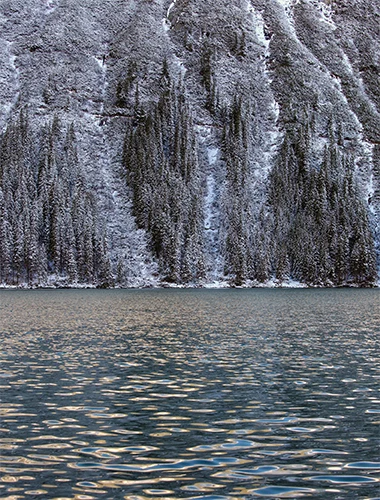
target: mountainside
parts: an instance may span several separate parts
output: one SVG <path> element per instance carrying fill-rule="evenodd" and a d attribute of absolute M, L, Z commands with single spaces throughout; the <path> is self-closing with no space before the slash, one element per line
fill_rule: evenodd
<path fill-rule="evenodd" d="M 319 286 L 346 285 L 370 286 L 377 282 L 380 242 L 380 2 L 371 0 L 94 0 L 9 0 L 0 3 L 0 280 L 3 285 L 34 285 L 153 286 L 163 283 L 187 285 L 251 285 L 299 282 Z"/>

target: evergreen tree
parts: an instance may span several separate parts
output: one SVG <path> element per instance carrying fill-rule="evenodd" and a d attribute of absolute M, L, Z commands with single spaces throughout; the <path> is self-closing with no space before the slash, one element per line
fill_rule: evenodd
<path fill-rule="evenodd" d="M 158 101 L 150 106 L 142 107 L 139 100 L 135 100 L 134 117 L 126 130 L 123 158 L 127 181 L 132 191 L 134 215 L 139 226 L 147 231 L 151 238 L 151 248 L 159 263 L 161 272 L 165 280 L 173 282 L 190 282 L 202 278 L 204 274 L 202 243 L 203 216 L 202 209 L 201 180 L 198 166 L 197 149 L 190 110 L 186 102 L 181 85 L 174 82 L 171 77 L 168 62 L 164 60 L 159 81 L 160 94 Z"/>
<path fill-rule="evenodd" d="M 339 145 L 339 131 L 331 118 L 328 128 L 328 142 L 320 165 L 311 164 L 313 133 L 310 118 L 305 111 L 303 122 L 297 129 L 291 128 L 285 131 L 283 143 L 277 162 L 271 173 L 269 198 L 274 218 L 273 245 L 273 268 L 277 278 L 281 281 L 284 277 L 284 264 L 294 278 L 312 285 L 339 285 L 353 283 L 363 286 L 370 285 L 375 281 L 376 273 L 374 245 L 367 214 L 354 178 L 355 163 L 353 158 L 345 154 L 344 148 Z"/>
<path fill-rule="evenodd" d="M 244 103 L 241 96 L 236 95 L 230 108 L 223 111 L 223 119 L 222 149 L 226 170 L 226 175 L 223 204 L 224 222 L 225 233 L 224 238 L 224 248 L 225 274 L 230 277 L 233 284 L 240 286 L 248 279 L 255 279 L 259 281 L 265 281 L 269 275 L 269 261 L 265 244 L 266 235 L 260 232 L 262 221 L 255 221 L 251 203 L 252 196 L 250 184 L 249 153 L 249 134 L 248 129 L 250 118 L 249 109 Z"/>
<path fill-rule="evenodd" d="M 95 260 L 94 251 L 95 242 L 101 239 L 98 234 L 96 206 L 85 185 L 85 179 L 79 168 L 74 127 L 70 125 L 67 131 L 63 130 L 58 116 L 49 124 L 36 131 L 30 130 L 27 111 L 21 110 L 18 121 L 9 125 L 0 139 L 0 282 L 19 284 L 23 282 L 33 285 L 46 282 L 48 275 L 54 275 L 65 283 L 75 283 L 79 280 L 91 283 L 101 278 L 103 285 L 108 251 L 105 242 L 97 247 Z M 109 276 L 106 281 L 112 283 Z"/>

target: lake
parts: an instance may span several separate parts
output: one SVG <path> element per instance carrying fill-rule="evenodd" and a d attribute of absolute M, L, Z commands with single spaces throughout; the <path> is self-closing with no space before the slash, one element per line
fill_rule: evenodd
<path fill-rule="evenodd" d="M 16 500 L 25 498 L 66 499 L 252 499 L 259 498 L 380 499 L 380 413 L 379 376 L 380 290 L 335 289 L 165 290 L 78 290 L 0 291 L 0 498 Z"/>

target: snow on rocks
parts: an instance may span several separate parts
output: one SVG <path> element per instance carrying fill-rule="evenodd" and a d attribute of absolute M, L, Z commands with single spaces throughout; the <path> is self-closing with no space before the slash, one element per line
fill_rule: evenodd
<path fill-rule="evenodd" d="M 56 10 L 58 5 L 58 1 L 60 0 L 45 0 L 45 12 L 46 14 L 50 14 Z"/>
<path fill-rule="evenodd" d="M 264 47 L 265 51 L 265 55 L 268 55 L 269 51 L 269 47 L 270 41 L 265 35 L 265 26 L 263 17 L 261 13 L 257 11 L 252 7 L 249 7 L 249 11 L 252 15 L 255 28 L 256 37 L 260 44 Z"/>
<path fill-rule="evenodd" d="M 157 266 L 153 261 L 147 246 L 147 236 L 143 230 L 137 228 L 134 218 L 131 213 L 131 205 L 127 188 L 121 181 L 118 173 L 119 165 L 117 156 L 114 150 L 118 151 L 119 145 L 110 143 L 105 137 L 110 133 L 106 125 L 100 125 L 98 117 L 89 112 L 82 120 L 82 131 L 81 136 L 82 144 L 80 150 L 82 154 L 81 160 L 82 164 L 87 165 L 86 170 L 93 189 L 96 193 L 98 209 L 101 218 L 101 222 L 106 232 L 112 266 L 115 276 L 119 271 L 124 275 L 122 286 L 136 287 L 157 285 L 157 278 L 152 277 L 157 275 Z"/>
<path fill-rule="evenodd" d="M 175 6 L 177 0 L 174 0 L 170 5 L 167 11 L 167 12 L 166 16 L 168 20 L 169 19 L 171 11 Z"/>
<path fill-rule="evenodd" d="M 216 163 L 218 156 L 219 153 L 219 149 L 214 147 L 209 147 L 207 150 L 208 160 L 210 165 L 214 165 Z"/>
<path fill-rule="evenodd" d="M 214 216 L 213 211 L 213 207 L 215 200 L 215 177 L 211 174 L 207 178 L 206 183 L 206 187 L 205 210 L 205 221 L 204 226 L 206 230 L 213 230 L 212 223 Z"/>
<path fill-rule="evenodd" d="M 0 105 L 1 114 L 0 115 L 0 130 L 3 129 L 18 102 L 20 93 L 20 72 L 16 62 L 17 58 L 13 53 L 13 42 L 2 40 L 0 39 L 1 56 L 0 57 L 0 94 L 2 97 L 2 102 Z"/>
<path fill-rule="evenodd" d="M 167 32 L 170 30 L 171 26 L 170 15 L 172 10 L 175 6 L 177 0 L 174 0 L 169 6 L 166 13 L 166 18 L 165 16 L 162 20 L 162 24 L 165 31 Z"/>

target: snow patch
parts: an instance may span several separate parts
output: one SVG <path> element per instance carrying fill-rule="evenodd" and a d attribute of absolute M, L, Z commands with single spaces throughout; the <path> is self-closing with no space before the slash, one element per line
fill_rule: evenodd
<path fill-rule="evenodd" d="M 9 94 L 10 100 L 6 102 L 0 106 L 0 110 L 2 111 L 0 119 L 0 128 L 2 129 L 6 124 L 18 102 L 20 94 L 20 71 L 16 64 L 17 57 L 12 53 L 13 42 L 7 41 L 5 45 L 5 56 L 8 60 L 8 70 L 5 74 L 3 78 L 0 77 L 1 79 L 5 78 L 6 85 L 9 90 L 13 89 Z"/>
<path fill-rule="evenodd" d="M 213 211 L 213 207 L 215 200 L 215 177 L 211 174 L 207 177 L 206 184 L 206 188 L 205 211 L 205 219 L 204 226 L 206 230 L 212 230 L 212 221 L 214 216 Z"/>
<path fill-rule="evenodd" d="M 355 77 L 355 79 L 363 93 L 365 93 L 365 85 L 362 78 L 356 74 L 354 69 L 346 53 L 342 51 L 342 61 L 344 65 L 349 72 L 349 73 Z M 376 107 L 373 104 L 370 100 L 367 100 L 369 105 L 370 105 L 375 113 L 377 113 Z"/>
<path fill-rule="evenodd" d="M 280 107 L 278 102 L 274 99 L 273 100 L 271 104 L 270 109 L 273 113 L 274 114 L 274 118 L 275 122 L 277 122 L 279 118 L 280 111 Z"/>
<path fill-rule="evenodd" d="M 93 56 L 93 58 L 97 63 L 99 67 L 102 71 L 102 72 L 106 72 L 107 68 L 106 62 L 105 55 L 101 56 Z"/>
<path fill-rule="evenodd" d="M 336 30 L 337 27 L 333 19 L 333 12 L 330 5 L 327 4 L 325 0 L 308 0 L 309 3 L 314 6 L 316 10 L 320 13 L 319 21 L 324 23 L 328 25 L 332 30 Z M 286 3 L 285 0 L 277 0 L 281 3 Z M 290 2 L 286 2 L 289 4 Z"/>
<path fill-rule="evenodd" d="M 320 6 L 321 14 L 320 21 L 325 23 L 329 25 L 334 31 L 338 28 L 333 20 L 333 13 L 330 5 L 328 5 L 324 2 L 320 2 Z"/>
<path fill-rule="evenodd" d="M 170 20 L 169 18 L 171 11 L 174 7 L 176 3 L 176 0 L 174 0 L 170 5 L 167 11 L 166 15 L 167 16 L 162 19 L 162 24 L 163 30 L 167 35 L 170 30 L 172 25 Z M 174 53 L 173 55 L 173 61 L 176 66 L 181 74 L 182 78 L 183 78 L 187 70 L 182 60 L 178 58 Z"/>
<path fill-rule="evenodd" d="M 374 176 L 372 172 L 371 174 L 368 183 L 367 188 L 368 196 L 368 200 L 371 201 L 375 192 L 374 181 Z M 375 208 L 372 203 L 369 203 L 369 209 L 372 215 L 376 215 L 376 211 Z"/>
<path fill-rule="evenodd" d="M 162 21 L 162 25 L 165 32 L 168 32 L 170 29 L 171 25 L 170 21 L 166 18 L 163 18 Z"/>
<path fill-rule="evenodd" d="M 131 205 L 127 188 L 119 177 L 119 162 L 116 150 L 121 146 L 105 139 L 108 132 L 107 124 L 102 124 L 99 120 L 103 113 L 105 88 L 108 86 L 106 65 L 101 65 L 102 72 L 97 69 L 99 91 L 102 96 L 99 113 L 99 102 L 93 111 L 86 110 L 81 117 L 81 132 L 78 150 L 81 156 L 80 163 L 84 165 L 88 175 L 88 179 L 97 197 L 98 210 L 100 217 L 100 226 L 106 230 L 106 234 L 113 274 L 118 279 L 117 287 L 138 288 L 149 286 L 158 286 L 158 268 L 153 260 L 148 248 L 147 236 L 144 230 L 138 229 L 134 218 L 131 212 Z M 103 58 L 93 56 L 99 65 L 103 62 Z M 105 49 L 98 51 L 98 54 L 106 53 Z"/>
<path fill-rule="evenodd" d="M 283 26 L 288 28 L 288 34 L 293 36 L 297 41 L 298 39 L 292 15 L 291 8 L 298 3 L 299 3 L 299 0 L 277 0 L 278 5 L 282 7 L 283 10 L 285 15 L 283 20 L 284 24 L 285 25 Z"/>
<path fill-rule="evenodd" d="M 167 11 L 166 17 L 168 20 L 172 9 L 174 8 L 177 0 L 173 0 L 173 1 L 170 5 Z"/>
<path fill-rule="evenodd" d="M 175 6 L 177 0 L 173 0 L 171 4 L 169 6 L 167 10 L 166 17 L 162 19 L 162 24 L 165 32 L 167 32 L 170 30 L 171 26 L 171 22 L 169 18 L 172 10 Z"/>
<path fill-rule="evenodd" d="M 250 6 L 249 11 L 252 15 L 254 19 L 254 23 L 256 36 L 259 42 L 265 49 L 265 55 L 268 55 L 269 51 L 269 48 L 270 40 L 265 37 L 265 32 L 264 30 L 265 26 L 263 17 L 261 13 L 257 11 L 254 10 L 252 6 L 251 8 Z"/>
<path fill-rule="evenodd" d="M 269 140 L 270 148 L 271 150 L 276 149 L 279 144 L 279 143 L 283 136 L 283 133 L 277 130 L 271 130 L 267 132 L 267 135 Z"/>
<path fill-rule="evenodd" d="M 13 43 L 8 41 L 7 44 L 7 48 L 9 64 L 11 68 L 14 73 L 15 79 L 18 83 L 19 81 L 20 71 L 18 67 L 16 65 L 16 61 L 17 57 L 12 53 L 12 49 Z"/>
<path fill-rule="evenodd" d="M 57 7 L 58 0 L 45 0 L 45 13 L 48 14 L 49 14 L 55 11 Z"/>
<path fill-rule="evenodd" d="M 261 283 L 256 281 L 248 280 L 241 286 L 232 288 L 236 288 L 244 289 L 257 288 L 307 288 L 309 287 L 305 284 L 290 278 L 283 281 L 284 282 L 279 282 L 278 280 L 272 279 L 269 280 L 264 283 Z M 231 288 L 230 283 L 226 280 L 214 280 L 214 281 L 203 284 L 203 288 L 210 289 L 220 289 Z"/>
<path fill-rule="evenodd" d="M 264 286 L 269 287 L 274 286 L 272 287 L 279 288 L 307 288 L 309 287 L 305 284 L 290 278 L 282 282 L 278 282 L 277 280 L 271 280 L 264 284 Z"/>
<path fill-rule="evenodd" d="M 355 159 L 355 167 L 356 169 L 364 189 L 363 190 L 363 194 L 368 202 L 373 199 L 373 196 L 375 192 L 375 187 L 374 182 L 375 180 L 373 172 L 373 145 L 365 140 L 361 137 L 360 143 L 362 147 L 362 154 Z M 369 210 L 373 216 L 378 216 L 378 210 L 376 206 L 371 203 L 368 203 Z"/>
<path fill-rule="evenodd" d="M 15 64 L 16 58 L 16 56 L 10 53 L 9 58 L 9 62 L 12 69 L 18 74 L 19 74 L 19 71 Z M 10 44 L 11 46 L 11 43 Z"/>
<path fill-rule="evenodd" d="M 216 163 L 218 155 L 219 150 L 220 149 L 211 147 L 207 149 L 208 160 L 210 165 L 214 165 Z"/>
<path fill-rule="evenodd" d="M 208 283 L 207 282 L 204 286 L 204 288 L 209 289 L 223 289 L 228 288 L 230 287 L 228 283 L 229 282 L 215 280 L 215 281 Z"/>
<path fill-rule="evenodd" d="M 174 64 L 176 65 L 180 72 L 182 76 L 183 78 L 185 74 L 187 70 L 187 69 L 182 61 L 175 55 L 174 56 Z"/>
<path fill-rule="evenodd" d="M 195 127 L 197 134 L 199 138 L 199 142 L 202 144 L 204 143 L 210 138 L 211 134 L 212 126 L 208 125 L 204 125 L 196 124 Z"/>
<path fill-rule="evenodd" d="M 94 60 L 97 64 L 101 72 L 100 77 L 100 84 L 99 86 L 101 90 L 101 98 L 100 115 L 103 115 L 104 111 L 104 105 L 106 93 L 106 89 L 108 85 L 107 78 L 107 73 L 106 54 L 108 53 L 108 49 L 104 48 L 103 54 L 101 56 L 97 55 L 98 56 L 92 56 Z"/>
<path fill-rule="evenodd" d="M 221 171 L 221 162 L 219 162 L 220 151 L 215 145 L 216 140 L 214 126 L 204 123 L 199 123 L 194 126 L 197 133 L 198 143 L 201 147 L 204 153 L 205 167 L 205 182 L 203 212 L 204 216 L 204 236 L 207 277 L 206 283 L 220 282 L 219 281 L 223 271 L 223 264 L 220 252 L 220 227 L 221 223 L 220 202 L 219 178 L 223 175 Z"/>
<path fill-rule="evenodd" d="M 350 61 L 347 55 L 342 50 L 342 60 L 344 64 L 351 74 L 354 74 L 354 71 Z"/>
<path fill-rule="evenodd" d="M 290 8 L 291 6 L 296 4 L 299 3 L 299 0 L 277 0 L 277 2 L 283 6 L 286 10 Z"/>

